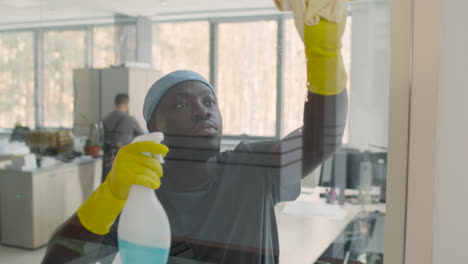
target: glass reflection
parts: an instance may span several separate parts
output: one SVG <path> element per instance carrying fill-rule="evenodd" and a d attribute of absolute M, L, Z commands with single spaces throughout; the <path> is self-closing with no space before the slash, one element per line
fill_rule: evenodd
<path fill-rule="evenodd" d="M 146 127 L 150 133 L 158 131 L 165 133 L 164 144 L 169 150 L 162 166 L 163 178 L 154 166 L 154 162 L 144 161 L 136 153 L 133 161 L 119 155 L 104 184 L 83 204 L 82 208 L 96 200 L 94 216 L 103 216 L 96 223 L 112 218 L 105 233 L 94 232 L 79 211 L 58 228 L 50 240 L 43 263 L 117 263 L 119 210 L 109 213 L 106 202 L 98 201 L 99 191 L 107 191 L 123 202 L 129 186 L 144 174 L 167 212 L 171 224 L 172 238 L 169 263 L 295 263 L 319 260 L 331 262 L 347 259 L 352 263 L 380 263 L 382 255 L 386 178 L 386 136 L 385 132 L 388 83 L 387 75 L 388 45 L 385 38 L 373 42 L 367 33 L 376 31 L 386 35 L 387 20 L 375 28 L 367 22 L 370 16 L 362 15 L 362 9 L 355 9 L 353 20 L 348 18 L 345 31 L 339 26 L 331 36 L 309 31 L 305 36 L 306 49 L 290 15 L 243 19 L 237 23 L 233 19 L 153 23 L 153 64 L 161 76 L 175 70 L 191 69 L 203 76 L 194 78 L 192 73 L 180 76 L 155 97 L 151 89 L 146 101 L 139 104 L 145 111 Z M 84 67 L 91 47 L 94 67 L 105 67 L 135 59 L 135 25 L 96 26 L 91 31 L 71 29 L 40 31 L 43 37 L 44 125 L 51 127 L 71 127 L 73 122 L 72 69 Z M 16 54 L 29 63 L 11 63 L 11 56 L 2 54 L 0 68 L 8 86 L 0 85 L 0 89 L 10 91 L 13 86 L 14 101 L 23 106 L 0 115 L 3 126 L 12 126 L 16 120 L 32 125 L 33 106 L 32 102 L 33 76 L 33 36 L 32 32 L 10 33 L 1 32 L 0 45 L 9 54 Z M 314 46 L 320 38 L 333 56 Z M 226 146 L 225 140 L 234 138 L 234 146 Z M 87 34 L 93 34 L 93 42 L 86 42 Z M 127 170 L 121 175 L 118 164 Z M 277 116 L 276 110 L 282 108 L 284 112 Z M 278 103 L 277 96 L 281 96 L 282 107 Z M 12 106 L 3 97 L 5 106 Z M 276 93 L 282 85 L 282 94 Z M 308 33 L 315 37 L 308 40 Z"/>
<path fill-rule="evenodd" d="M 300 181 L 312 171 L 340 145 L 346 119 L 347 99 L 346 91 L 332 96 L 325 96 L 309 92 L 304 113 L 304 125 L 281 140 L 242 142 L 232 151 L 220 152 L 223 123 L 215 91 L 207 80 L 192 72 L 180 71 L 164 77 L 153 85 L 145 99 L 144 114 L 150 132 L 160 131 L 165 134 L 164 144 L 170 149 L 163 166 L 164 175 L 161 179 L 161 187 L 155 192 L 167 212 L 171 224 L 172 238 L 171 262 L 181 258 L 197 261 L 192 263 L 279 263 L 279 241 L 274 206 L 280 202 L 296 200 L 301 191 Z M 116 253 L 116 222 L 108 235 L 103 236 L 95 235 L 80 224 L 80 218 L 74 216 L 56 233 L 49 246 L 46 261 L 65 255 L 62 247 L 69 248 L 68 243 L 59 245 L 63 238 L 79 241 L 82 247 L 87 248 L 88 242 L 96 243 L 93 258 L 97 260 L 111 253 Z M 108 175 L 105 183 L 112 187 L 118 180 L 119 153 L 111 171 Z M 88 258 L 91 254 L 74 251 L 68 260 Z M 143 162 L 142 168 L 151 166 Z"/>

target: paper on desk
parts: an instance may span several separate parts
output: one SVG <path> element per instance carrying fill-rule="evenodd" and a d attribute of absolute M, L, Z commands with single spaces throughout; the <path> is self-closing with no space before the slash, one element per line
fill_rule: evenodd
<path fill-rule="evenodd" d="M 118 252 L 115 257 L 113 262 L 111 263 L 114 264 L 121 264 L 121 262 L 120 253 Z"/>
<path fill-rule="evenodd" d="M 300 201 L 293 201 L 295 202 L 290 202 L 285 205 L 282 211 L 282 213 L 290 215 L 310 218 L 315 217 L 324 217 L 335 220 L 340 220 L 344 218 L 347 214 L 347 210 L 338 205 L 327 204 L 321 203 L 315 203 Z"/>

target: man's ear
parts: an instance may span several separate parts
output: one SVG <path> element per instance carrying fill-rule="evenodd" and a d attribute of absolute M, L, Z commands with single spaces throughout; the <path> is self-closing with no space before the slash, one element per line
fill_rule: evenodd
<path fill-rule="evenodd" d="M 151 133 L 155 131 L 156 131 L 155 129 L 155 125 L 154 123 L 156 122 L 152 121 L 155 119 L 153 118 L 148 122 L 147 123 L 147 130 Z"/>
<path fill-rule="evenodd" d="M 163 124 L 164 122 L 165 121 L 160 119 L 162 118 L 157 118 L 157 115 L 153 115 L 152 119 L 147 123 L 147 128 L 150 133 L 155 132 L 162 132 L 161 129 L 162 129 L 161 126 L 158 126 L 158 122 L 159 123 Z"/>

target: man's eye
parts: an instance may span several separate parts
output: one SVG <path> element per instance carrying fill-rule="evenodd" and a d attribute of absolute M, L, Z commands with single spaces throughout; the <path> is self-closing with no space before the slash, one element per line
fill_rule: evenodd
<path fill-rule="evenodd" d="M 187 105 L 185 104 L 177 104 L 176 107 L 177 109 L 181 109 L 185 107 Z"/>
<path fill-rule="evenodd" d="M 206 103 L 207 106 L 211 106 L 210 107 L 215 105 L 217 103 L 213 100 L 208 100 Z"/>

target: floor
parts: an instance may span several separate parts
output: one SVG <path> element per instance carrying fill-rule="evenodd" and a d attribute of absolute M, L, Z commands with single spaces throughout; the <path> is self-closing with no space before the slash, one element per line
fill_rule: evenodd
<path fill-rule="evenodd" d="M 0 245 L 0 264 L 31 264 L 40 263 L 45 253 L 46 248 L 45 247 L 34 250 L 28 250 Z"/>

